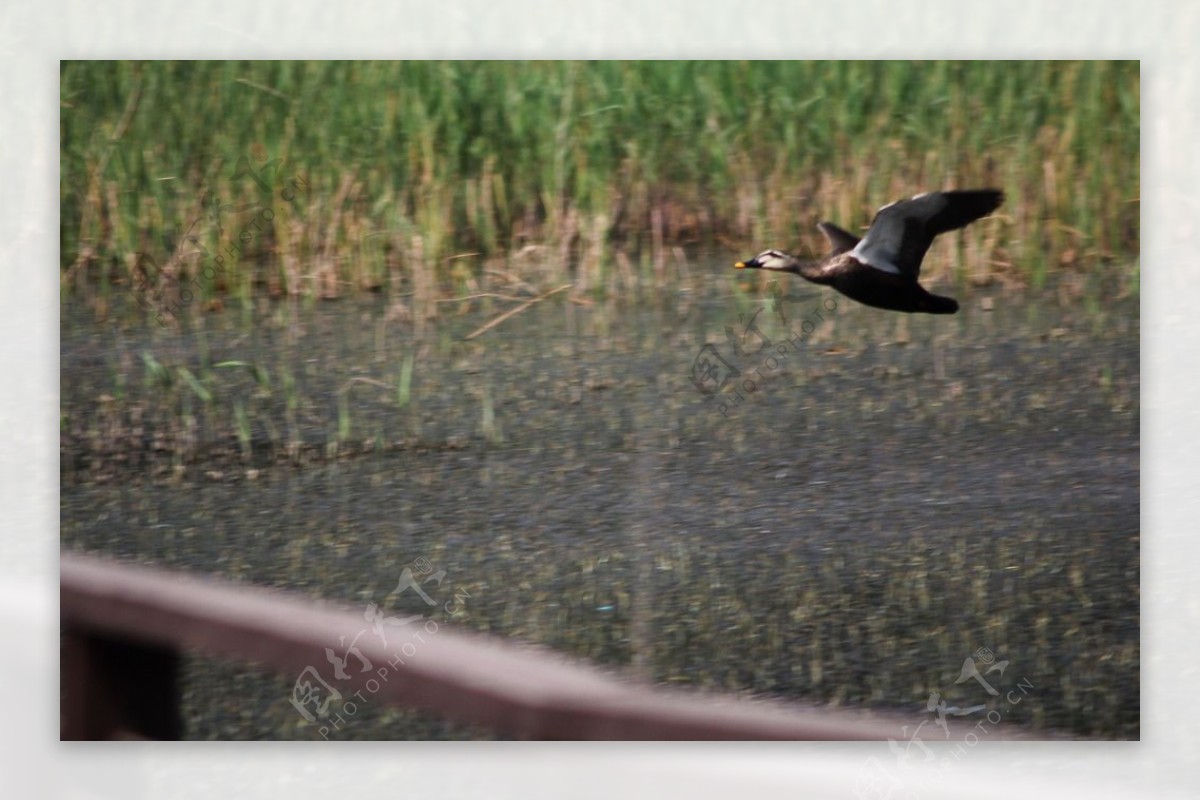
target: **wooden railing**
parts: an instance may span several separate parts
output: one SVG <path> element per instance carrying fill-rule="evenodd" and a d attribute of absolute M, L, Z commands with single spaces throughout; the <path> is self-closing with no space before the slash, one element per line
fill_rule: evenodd
<path fill-rule="evenodd" d="M 130 737 L 177 740 L 184 735 L 180 710 L 180 655 L 187 650 L 254 663 L 299 677 L 291 702 L 324 737 L 344 722 L 352 704 L 383 703 L 425 709 L 456 721 L 479 725 L 501 734 L 532 739 L 668 740 L 683 739 L 881 740 L 900 737 L 902 721 L 892 717 L 823 710 L 729 696 L 665 690 L 618 677 L 544 649 L 475 634 L 392 621 L 391 633 L 420 646 L 398 650 L 381 637 L 362 638 L 364 614 L 282 592 L 63 552 L 61 559 L 61 596 L 63 704 L 60 736 L 70 741 Z M 354 638 L 354 670 L 370 665 L 365 684 L 371 694 L 346 697 L 320 680 L 313 668 Z"/>

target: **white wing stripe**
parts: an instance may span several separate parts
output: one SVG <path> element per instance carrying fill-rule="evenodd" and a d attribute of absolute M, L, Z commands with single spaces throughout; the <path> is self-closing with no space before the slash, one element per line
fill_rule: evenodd
<path fill-rule="evenodd" d="M 889 257 L 891 254 L 886 253 L 884 247 L 871 247 L 869 233 L 868 237 L 860 241 L 849 254 L 859 261 L 881 271 L 898 275 L 902 273 Z"/>

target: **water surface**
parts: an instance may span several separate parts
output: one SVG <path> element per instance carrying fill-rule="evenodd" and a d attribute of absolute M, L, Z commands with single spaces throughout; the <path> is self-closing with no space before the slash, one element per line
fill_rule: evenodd
<path fill-rule="evenodd" d="M 549 298 L 469 342 L 463 337 L 513 304 L 445 304 L 421 334 L 378 296 L 305 308 L 265 300 L 257 309 L 195 314 L 176 327 L 94 317 L 68 301 L 62 310 L 62 530 L 63 546 L 296 591 L 366 609 L 367 605 L 544 645 L 655 681 L 836 704 L 887 707 L 926 721 L 931 694 L 963 708 L 982 704 L 1015 724 L 1099 737 L 1137 737 L 1139 729 L 1139 351 L 1137 299 L 1096 306 L 976 288 L 959 294 L 964 310 L 952 317 L 906 316 L 864 308 L 825 290 L 731 291 L 733 283 L 626 304 Z M 189 738 L 315 738 L 318 731 L 289 703 L 295 679 L 195 657 L 189 660 L 186 707 Z M 366 704 L 335 735 L 339 739 L 484 736 L 428 717 Z M 962 678 L 966 658 L 994 668 L 986 680 L 1006 692 L 1024 682 L 1019 705 Z M 414 591 L 396 591 L 405 567 L 424 575 L 436 612 Z M 318 653 L 313 667 L 333 673 Z"/>

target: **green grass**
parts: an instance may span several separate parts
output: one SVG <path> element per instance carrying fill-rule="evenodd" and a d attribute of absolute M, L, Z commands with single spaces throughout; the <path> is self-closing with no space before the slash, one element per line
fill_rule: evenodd
<path fill-rule="evenodd" d="M 703 247 L 723 257 L 770 245 L 819 247 L 812 224 L 826 217 L 859 227 L 884 202 L 931 187 L 996 185 L 1009 193 L 998 222 L 969 230 L 958 263 L 969 277 L 997 274 L 1039 287 L 1056 269 L 1135 271 L 1139 244 L 1139 66 L 1137 62 L 64 62 L 61 68 L 61 265 L 64 293 L 150 292 L 154 309 L 179 301 L 184 286 L 201 302 L 224 297 L 248 305 L 257 291 L 317 298 L 388 286 L 398 293 L 417 289 L 418 306 L 432 304 L 430 293 L 461 293 L 492 264 L 546 287 L 586 270 L 589 289 L 610 292 L 621 264 L 639 264 L 637 283 L 662 283 L 663 244 Z M 133 274 L 140 253 L 151 259 L 147 281 Z"/>

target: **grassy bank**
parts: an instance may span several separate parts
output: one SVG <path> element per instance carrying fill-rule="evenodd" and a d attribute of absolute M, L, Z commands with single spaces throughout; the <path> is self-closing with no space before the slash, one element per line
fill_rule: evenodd
<path fill-rule="evenodd" d="M 498 271 L 540 287 L 573 280 L 578 290 L 615 294 L 676 280 L 676 269 L 695 247 L 738 256 L 768 245 L 819 247 L 812 224 L 826 217 L 857 227 L 882 203 L 926 188 L 997 185 L 1010 195 L 998 221 L 969 231 L 956 279 L 1002 279 L 1039 286 L 1053 271 L 1119 271 L 1123 285 L 1136 288 L 1139 239 L 1139 68 L 1137 62 L 150 62 L 64 62 L 61 68 L 61 265 L 64 293 L 83 292 L 92 299 L 132 288 L 150 313 L 180 302 L 182 288 L 207 304 L 266 292 L 326 298 L 368 288 L 411 294 L 417 314 L 432 314 L 436 297 L 472 290 Z"/>

